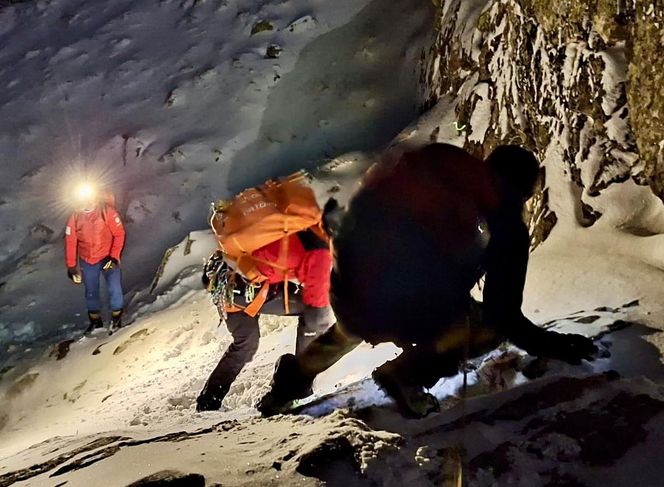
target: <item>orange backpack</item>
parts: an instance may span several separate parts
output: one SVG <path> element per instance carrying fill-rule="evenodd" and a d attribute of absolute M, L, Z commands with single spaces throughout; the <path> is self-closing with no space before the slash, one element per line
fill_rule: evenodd
<path fill-rule="evenodd" d="M 290 277 L 286 265 L 288 254 L 288 242 L 291 235 L 304 230 L 310 229 L 327 242 L 329 240 L 322 227 L 322 212 L 318 205 L 312 189 L 305 183 L 306 174 L 301 171 L 276 181 L 270 180 L 260 186 L 247 189 L 239 194 L 224 208 L 215 205 L 210 223 L 226 260 L 230 261 L 252 284 L 263 283 L 262 287 L 254 300 L 244 309 L 233 307 L 226 310 L 232 312 L 241 310 L 252 316 L 256 315 L 266 300 L 269 287 L 265 277 L 255 265 L 259 262 L 276 268 L 284 273 L 284 300 L 286 313 L 288 313 L 288 281 Z M 278 263 L 270 262 L 251 256 L 254 251 L 276 241 L 281 241 Z"/>

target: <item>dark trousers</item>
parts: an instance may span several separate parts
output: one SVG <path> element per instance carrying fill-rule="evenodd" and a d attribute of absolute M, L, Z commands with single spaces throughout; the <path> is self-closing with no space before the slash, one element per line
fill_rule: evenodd
<path fill-rule="evenodd" d="M 242 312 L 228 313 L 226 325 L 233 338 L 232 342 L 211 374 L 204 389 L 203 394 L 223 397 L 244 366 L 252 360 L 258 348 L 260 335 L 258 317 L 251 317 Z M 299 316 L 295 351 L 297 355 L 306 349 L 308 345 L 326 330 L 332 322 L 332 318 L 329 323 L 306 323 L 302 316 L 305 307 L 300 298 L 301 294 L 289 293 L 289 316 Z M 261 310 L 261 314 L 286 316 L 283 297 L 283 291 L 279 291 L 274 297 L 264 304 Z"/>
<path fill-rule="evenodd" d="M 448 325 L 442 328 L 438 334 L 426 342 L 416 344 L 408 343 L 396 343 L 404 350 L 398 357 L 380 366 L 376 371 L 379 375 L 388 376 L 403 386 L 431 388 L 440 378 L 455 375 L 459 370 L 459 365 L 467 358 L 477 357 L 497 347 L 505 339 L 494 330 L 484 325 L 481 319 L 481 311 L 475 302 L 465 321 Z M 337 323 L 315 340 L 297 358 L 298 368 L 306 379 L 312 381 L 320 373 L 327 369 L 360 344 L 362 339 L 347 332 L 341 324 Z M 410 326 L 418 326 L 415 322 Z"/>

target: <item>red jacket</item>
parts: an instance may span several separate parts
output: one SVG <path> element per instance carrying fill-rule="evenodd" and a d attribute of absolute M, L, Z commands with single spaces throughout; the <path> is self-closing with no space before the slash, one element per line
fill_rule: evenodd
<path fill-rule="evenodd" d="M 306 250 L 297 235 L 293 235 L 289 238 L 288 247 L 288 257 L 286 263 L 288 271 L 288 277 L 297 279 L 303 285 L 303 301 L 305 305 L 316 307 L 324 307 L 329 305 L 330 274 L 332 266 L 332 257 L 329 249 L 318 248 L 310 250 Z M 278 264 L 281 246 L 281 242 L 277 241 L 259 249 L 252 254 L 255 258 Z M 280 270 L 267 264 L 259 263 L 257 265 L 259 271 L 268 278 L 269 283 L 279 283 L 284 281 L 284 273 Z"/>
<path fill-rule="evenodd" d="M 89 264 L 96 264 L 109 255 L 119 261 L 125 239 L 125 231 L 119 215 L 116 209 L 110 206 L 104 206 L 102 210 L 99 206 L 90 212 L 77 211 L 69 217 L 65 231 L 65 250 L 66 264 L 68 268 L 76 267 L 78 257 Z"/>

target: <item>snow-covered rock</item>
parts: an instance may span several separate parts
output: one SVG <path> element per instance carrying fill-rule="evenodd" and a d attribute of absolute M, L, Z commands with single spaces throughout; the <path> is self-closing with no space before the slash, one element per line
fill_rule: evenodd
<path fill-rule="evenodd" d="M 630 202 L 628 207 L 655 205 L 664 194 L 662 187 L 662 138 L 664 119 L 659 114 L 664 103 L 660 70 L 661 28 L 664 18 L 662 7 L 648 2 L 620 2 L 584 0 L 559 4 L 535 0 L 454 0 L 439 3 L 439 38 L 431 50 L 423 81 L 430 96 L 429 106 L 446 95 L 452 98 L 458 126 L 464 127 L 462 146 L 484 157 L 499 143 L 520 143 L 534 150 L 541 158 L 546 176 L 541 194 L 533 201 L 532 222 L 535 245 L 539 244 L 560 219 L 576 221 L 576 225 L 589 226 L 604 218 L 606 206 L 626 206 L 604 197 L 611 187 L 628 181 L 647 186 L 639 193 L 640 203 Z M 663 221 L 661 211 L 657 221 L 619 222 L 613 224 L 637 234 L 660 233 Z"/>

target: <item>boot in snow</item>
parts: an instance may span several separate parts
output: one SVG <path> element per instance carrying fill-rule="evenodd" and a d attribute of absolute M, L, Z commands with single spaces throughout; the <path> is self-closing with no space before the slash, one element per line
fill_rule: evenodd
<path fill-rule="evenodd" d="M 88 313 L 89 321 L 89 325 L 85 332 L 86 335 L 92 333 L 94 330 L 99 329 L 104 327 L 100 312 L 98 311 L 89 311 Z"/>
<path fill-rule="evenodd" d="M 275 370 L 271 384 L 270 391 L 261 399 L 257 405 L 258 411 L 265 417 L 283 413 L 289 410 L 295 400 L 307 397 L 313 393 L 312 390 L 313 379 L 309 379 L 303 376 L 301 372 L 295 355 L 291 354 L 285 354 L 279 358 L 275 366 Z"/>
<path fill-rule="evenodd" d="M 207 383 L 206 385 L 196 400 L 196 412 L 209 411 L 213 411 L 220 410 L 222 405 L 223 400 L 230 388 L 229 386 L 224 386 L 217 388 L 217 390 L 213 392 L 209 390 Z"/>
<path fill-rule="evenodd" d="M 112 311 L 111 318 L 111 322 L 109 330 L 109 335 L 113 333 L 122 327 L 122 320 L 123 310 L 122 309 L 118 310 Z"/>
<path fill-rule="evenodd" d="M 372 373 L 372 377 L 379 387 L 390 397 L 394 399 L 401 414 L 406 417 L 414 419 L 422 418 L 431 413 L 440 411 L 440 406 L 437 399 L 432 394 L 425 392 L 424 387 L 403 384 L 393 375 L 377 369 Z"/>

